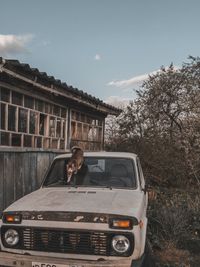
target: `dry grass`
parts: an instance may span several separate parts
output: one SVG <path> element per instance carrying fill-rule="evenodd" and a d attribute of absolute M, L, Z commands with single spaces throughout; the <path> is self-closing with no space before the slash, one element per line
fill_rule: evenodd
<path fill-rule="evenodd" d="M 190 267 L 190 255 L 188 251 L 180 250 L 175 247 L 173 243 L 170 242 L 165 244 L 165 248 L 161 251 L 155 251 L 155 257 L 160 264 L 164 264 L 159 266 L 162 266 L 168 264 L 173 264 L 173 266 L 182 267 Z"/>
<path fill-rule="evenodd" d="M 190 243 L 186 241 L 200 238 L 199 225 L 200 221 L 199 219 L 200 201 L 199 192 L 196 190 L 191 191 L 187 190 L 181 190 L 177 189 L 175 190 L 166 188 L 163 190 L 159 188 L 158 190 L 157 199 L 149 202 L 149 225 L 148 234 L 158 267 L 200 267 L 200 254 L 192 252 Z"/>

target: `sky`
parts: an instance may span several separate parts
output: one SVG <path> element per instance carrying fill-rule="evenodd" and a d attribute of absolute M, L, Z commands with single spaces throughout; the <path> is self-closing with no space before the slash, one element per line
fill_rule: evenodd
<path fill-rule="evenodd" d="M 156 72 L 162 66 L 168 66 L 172 63 L 177 67 L 181 66 L 183 62 L 187 62 L 188 55 L 200 56 L 200 36 L 199 32 L 200 24 L 200 0 L 92 0 L 0 0 L 0 56 L 5 58 L 16 59 L 50 75 L 109 103 L 126 102 L 136 97 L 135 91 L 150 74 Z"/>

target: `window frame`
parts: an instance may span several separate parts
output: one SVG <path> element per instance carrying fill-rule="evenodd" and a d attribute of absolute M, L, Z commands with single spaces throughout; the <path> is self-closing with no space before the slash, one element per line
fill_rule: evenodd
<path fill-rule="evenodd" d="M 34 143 L 37 138 L 41 139 L 41 144 L 39 148 L 50 149 L 63 150 L 67 150 L 67 145 L 68 135 L 66 126 L 68 125 L 68 108 L 58 104 L 54 104 L 50 102 L 44 100 L 24 93 L 19 90 L 15 90 L 8 88 L 5 86 L 0 85 L 0 97 L 2 90 L 6 90 L 8 98 L 4 101 L 0 99 L 0 103 L 4 108 L 4 113 L 0 115 L 5 117 L 5 127 L 1 128 L 0 124 L 0 133 L 4 134 L 9 134 L 9 145 L 3 145 L 0 139 L 0 147 L 16 148 L 12 144 L 12 136 L 21 135 L 21 143 L 20 148 L 31 148 L 36 149 L 39 147 Z M 50 136 L 49 121 L 51 116 L 55 119 L 55 123 L 57 124 L 57 120 L 60 121 L 60 135 L 52 137 Z M 26 126 L 23 131 L 20 131 L 20 121 L 19 123 L 20 113 L 19 115 L 20 110 L 25 111 L 26 117 Z M 14 120 L 14 128 L 9 128 L 8 122 L 9 118 L 9 108 L 15 108 L 15 117 L 11 119 Z M 54 115 L 50 113 L 45 113 L 45 105 L 47 105 L 50 112 L 52 105 L 52 111 L 56 106 L 59 111 L 59 117 Z M 13 104 L 12 97 L 15 94 L 21 96 L 21 105 Z M 31 123 L 33 123 L 31 119 L 32 114 L 35 114 L 35 127 L 34 132 L 30 132 Z M 30 136 L 32 139 L 31 143 L 28 147 L 24 145 L 25 136 Z M 43 126 L 44 130 L 43 132 L 40 132 L 39 124 L 41 118 L 44 118 Z M 42 110 L 40 111 L 34 107 L 36 102 L 41 103 Z M 25 106 L 25 98 L 33 101 L 32 106 L 30 102 L 29 105 L 33 108 L 27 107 L 27 102 Z M 57 143 L 56 147 L 52 147 L 53 139 L 55 144 L 55 138 Z M 51 140 L 47 142 L 44 141 L 47 139 Z M 60 144 L 62 144 L 62 148 L 61 149 Z M 65 125 L 65 131 L 63 128 Z M 64 143 L 64 149 L 63 147 L 63 141 Z"/>

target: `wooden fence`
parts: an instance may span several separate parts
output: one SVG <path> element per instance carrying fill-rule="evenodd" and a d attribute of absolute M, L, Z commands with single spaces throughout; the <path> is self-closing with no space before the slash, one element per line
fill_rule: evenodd
<path fill-rule="evenodd" d="M 0 212 L 16 200 L 25 195 L 39 188 L 40 185 L 45 173 L 49 167 L 53 159 L 58 153 L 52 152 L 22 152 L 4 151 L 0 151 Z"/>

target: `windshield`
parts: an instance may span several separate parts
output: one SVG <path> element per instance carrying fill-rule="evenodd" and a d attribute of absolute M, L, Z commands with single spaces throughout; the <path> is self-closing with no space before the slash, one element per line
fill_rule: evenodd
<path fill-rule="evenodd" d="M 43 186 L 49 187 L 58 186 L 72 186 L 95 187 L 99 187 L 122 188 L 136 188 L 136 181 L 134 161 L 132 159 L 124 158 L 103 158 L 85 157 L 84 162 L 81 168 L 77 173 L 78 174 L 73 174 L 72 178 L 69 184 L 67 184 L 67 180 L 66 165 L 69 159 L 70 158 L 64 158 L 55 160 L 44 182 Z"/>

